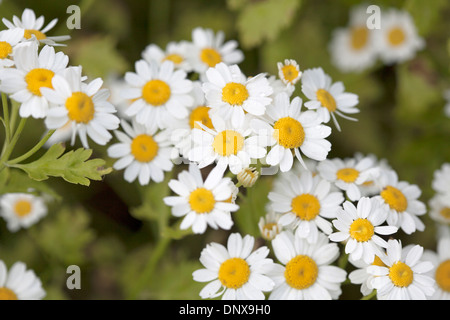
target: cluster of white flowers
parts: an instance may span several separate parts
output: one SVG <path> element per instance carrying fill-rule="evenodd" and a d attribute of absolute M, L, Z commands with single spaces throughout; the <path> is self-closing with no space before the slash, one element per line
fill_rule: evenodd
<path fill-rule="evenodd" d="M 388 8 L 380 12 L 380 16 L 378 20 L 379 24 L 372 29 L 368 29 L 367 22 L 370 17 L 370 13 L 366 13 L 367 5 L 360 5 L 351 10 L 349 21 L 347 26 L 334 31 L 330 45 L 330 50 L 332 61 L 338 68 L 344 72 L 360 72 L 373 66 L 378 58 L 385 64 L 389 65 L 395 63 L 400 63 L 413 58 L 418 50 L 423 49 L 425 44 L 423 39 L 419 36 L 411 16 L 407 11 L 392 8 Z"/>

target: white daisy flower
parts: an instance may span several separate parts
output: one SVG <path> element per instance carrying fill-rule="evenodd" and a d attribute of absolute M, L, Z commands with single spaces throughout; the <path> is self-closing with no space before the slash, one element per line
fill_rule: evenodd
<path fill-rule="evenodd" d="M 192 46 L 189 51 L 188 59 L 192 66 L 194 71 L 200 74 L 200 79 L 202 79 L 207 69 L 211 67 L 215 67 L 218 63 L 222 62 L 228 65 L 238 64 L 243 61 L 244 56 L 241 50 L 237 49 L 238 45 L 238 42 L 234 40 L 225 41 L 225 35 L 222 30 L 216 33 L 211 29 L 204 29 L 199 27 L 192 30 Z"/>
<path fill-rule="evenodd" d="M 389 240 L 386 253 L 380 256 L 380 258 L 386 266 L 377 266 L 373 265 L 367 268 L 368 273 L 375 276 L 372 280 L 371 284 L 377 291 L 377 298 L 380 300 L 425 300 L 435 292 L 434 285 L 435 281 L 430 277 L 425 274 L 433 268 L 433 263 L 426 261 L 422 261 L 423 247 L 416 245 L 407 250 L 402 248 L 401 242 L 397 240 Z"/>
<path fill-rule="evenodd" d="M 318 176 L 313 176 L 311 172 L 306 171 L 299 177 L 292 175 L 286 176 L 283 184 L 278 184 L 274 191 L 269 192 L 268 196 L 273 210 L 281 215 L 279 222 L 282 226 L 286 226 L 293 225 L 297 237 L 304 238 L 310 243 L 316 242 L 321 231 L 329 235 L 332 231 L 332 223 L 326 220 L 335 218 L 341 204 L 345 200 L 341 192 L 330 192 L 330 183 Z"/>
<path fill-rule="evenodd" d="M 105 145 L 112 137 L 111 133 L 107 130 L 113 130 L 117 129 L 120 122 L 119 118 L 114 115 L 116 111 L 115 107 L 108 101 L 109 93 L 109 89 L 101 89 L 103 82 L 100 78 L 95 79 L 88 84 L 82 82 L 81 67 L 70 67 L 64 72 L 63 76 L 59 75 L 55 75 L 52 80 L 52 89 L 48 88 L 42 88 L 41 92 L 46 99 L 56 105 L 49 110 L 45 123 L 49 129 L 58 129 L 66 126 L 70 121 L 72 130 L 72 146 L 75 142 L 76 135 L 78 135 L 84 148 L 89 148 L 87 135 L 99 145 Z"/>
<path fill-rule="evenodd" d="M 374 32 L 376 46 L 377 46 L 380 58 L 387 64 L 392 64 L 398 62 L 403 62 L 412 59 L 418 51 L 425 47 L 425 42 L 418 34 L 411 15 L 406 11 L 402 11 L 395 9 L 390 9 L 382 13 L 382 18 L 381 29 Z"/>
<path fill-rule="evenodd" d="M 124 179 L 131 183 L 137 179 L 141 185 L 146 185 L 152 180 L 157 183 L 162 182 L 164 178 L 164 171 L 171 171 L 173 167 L 171 159 L 172 146 L 169 138 L 169 134 L 166 130 L 157 132 L 156 128 L 150 128 L 140 124 L 136 121 L 133 121 L 131 127 L 125 120 L 121 120 L 121 126 L 124 131 L 114 131 L 119 142 L 110 146 L 107 151 L 110 158 L 120 158 L 114 163 L 113 168 L 117 170 L 124 170 Z"/>
<path fill-rule="evenodd" d="M 434 267 L 429 274 L 435 281 L 435 291 L 433 295 L 430 299 L 433 300 L 450 300 L 450 237 L 443 237 L 438 239 L 437 248 L 436 252 L 429 250 L 425 250 L 423 256 L 424 260 L 430 261 Z"/>
<path fill-rule="evenodd" d="M 432 186 L 432 187 L 435 192 L 443 194 L 450 194 L 450 163 L 444 163 L 437 171 L 436 169 L 433 175 Z"/>
<path fill-rule="evenodd" d="M 367 8 L 367 4 L 366 6 L 358 6 L 351 10 L 348 26 L 344 28 L 338 28 L 333 32 L 331 42 L 329 47 L 333 64 L 344 72 L 360 72 L 372 66 L 376 62 L 378 50 L 375 44 L 373 31 L 367 28 L 367 20 L 368 16 L 366 12 Z"/>
<path fill-rule="evenodd" d="M 192 131 L 192 138 L 194 146 L 188 153 L 189 160 L 198 163 L 200 169 L 217 161 L 217 165 L 223 168 L 229 167 L 231 172 L 236 175 L 244 169 L 249 167 L 253 160 L 263 158 L 266 154 L 266 149 L 259 144 L 260 137 L 256 135 L 251 135 L 253 131 L 249 128 L 247 118 L 241 123 L 236 126 L 232 125 L 230 121 L 225 121 L 221 118 L 217 116 L 211 116 L 211 118 L 214 129 L 210 129 L 204 126 L 202 130 L 195 128 Z"/>
<path fill-rule="evenodd" d="M 351 283 L 354 284 L 361 285 L 360 290 L 363 296 L 369 295 L 374 289 L 371 283 L 375 276 L 368 273 L 367 268 L 373 265 L 386 267 L 382 260 L 376 255 L 374 261 L 368 265 L 363 259 L 353 260 L 351 256 L 349 257 L 349 261 L 356 269 L 350 272 L 348 277 Z"/>
<path fill-rule="evenodd" d="M 358 201 L 362 195 L 362 189 L 365 183 L 370 183 L 380 175 L 380 170 L 375 165 L 372 157 L 365 157 L 361 159 L 351 158 L 343 159 L 337 158 L 324 160 L 317 165 L 317 169 L 322 177 L 336 185 L 340 189 L 346 192 L 348 198 L 353 201 Z"/>
<path fill-rule="evenodd" d="M 345 253 L 350 255 L 353 260 L 363 259 L 367 263 L 372 263 L 379 252 L 382 252 L 381 248 L 387 248 L 387 242 L 378 235 L 391 235 L 397 231 L 398 227 L 388 226 L 381 226 L 386 220 L 388 213 L 380 208 L 380 204 L 379 199 L 363 197 L 358 202 L 356 207 L 349 201 L 344 202 L 343 209 L 340 209 L 337 214 L 337 219 L 333 220 L 333 225 L 338 231 L 333 233 L 329 236 L 330 240 L 336 242 L 346 242 L 345 247 Z"/>
<path fill-rule="evenodd" d="M 188 52 L 191 48 L 190 42 L 182 41 L 180 42 L 169 42 L 164 50 L 155 44 L 151 44 L 146 47 L 141 56 L 147 61 L 155 61 L 160 64 L 167 60 L 172 61 L 176 69 L 181 69 L 187 72 L 192 71 L 192 67 L 188 59 Z"/>
<path fill-rule="evenodd" d="M 435 194 L 429 201 L 429 214 L 430 218 L 439 223 L 445 224 L 450 226 L 450 194 L 446 195 L 442 194 Z"/>
<path fill-rule="evenodd" d="M 340 287 L 342 282 L 344 282 L 347 274 L 345 270 L 331 265 L 339 257 L 339 249 L 336 243 L 330 243 L 325 235 L 320 232 L 317 242 L 311 243 L 302 238 L 293 235 L 293 233 L 288 231 L 282 231 L 272 242 L 273 249 L 276 257 L 282 265 L 276 264 L 274 270 L 270 275 L 275 283 L 275 287 L 269 296 L 269 300 L 325 300 L 338 299 L 342 292 Z"/>
<path fill-rule="evenodd" d="M 247 167 L 249 168 L 244 168 L 242 171 L 237 174 L 237 179 L 239 184 L 246 188 L 252 187 L 256 182 L 260 176 L 260 172 L 258 171 L 256 167 Z"/>
<path fill-rule="evenodd" d="M 282 172 L 288 171 L 292 168 L 294 161 L 293 153 L 299 161 L 304 165 L 301 153 L 311 159 L 319 161 L 325 160 L 331 148 L 331 143 L 325 139 L 331 134 L 331 128 L 322 124 L 322 121 L 316 112 L 312 111 L 307 111 L 301 112 L 302 98 L 296 97 L 291 101 L 286 93 L 281 93 L 275 97 L 274 105 L 267 108 L 267 115 L 270 120 L 267 122 L 260 119 L 255 119 L 251 120 L 251 127 L 257 133 L 265 136 L 266 144 L 271 147 L 265 161 L 270 165 L 275 166 L 279 165 Z"/>
<path fill-rule="evenodd" d="M 179 228 L 183 230 L 191 228 L 194 233 L 201 234 L 205 232 L 208 225 L 215 230 L 219 228 L 228 230 L 232 227 L 233 223 L 230 213 L 238 210 L 239 206 L 231 202 L 233 189 L 230 187 L 231 179 L 222 177 L 224 172 L 220 167 L 215 167 L 204 181 L 200 170 L 196 164 L 190 164 L 189 171 L 182 171 L 178 176 L 178 180 L 173 179 L 169 182 L 169 186 L 178 196 L 164 197 L 165 204 L 172 207 L 172 214 L 177 217 L 184 217 Z"/>
<path fill-rule="evenodd" d="M 21 193 L 8 193 L 0 197 L 0 215 L 7 223 L 8 231 L 15 232 L 22 228 L 28 228 L 36 223 L 47 214 L 47 206 L 42 198 L 31 194 Z"/>
<path fill-rule="evenodd" d="M 266 209 L 267 212 L 265 216 L 262 216 L 258 222 L 258 226 L 262 237 L 266 240 L 272 241 L 283 229 L 283 226 L 279 224 L 279 219 L 281 215 L 275 212 L 269 204 Z"/>
<path fill-rule="evenodd" d="M 44 118 L 47 114 L 49 107 L 49 100 L 41 93 L 41 88 L 52 88 L 52 81 L 54 76 L 64 71 L 68 64 L 69 60 L 67 56 L 61 52 L 55 53 L 55 49 L 50 46 L 44 46 L 38 54 L 38 45 L 34 42 L 28 42 L 16 46 L 13 53 L 15 68 L 6 68 L 1 70 L 0 77 L 1 80 L 0 91 L 10 94 L 10 98 L 21 103 L 19 113 L 22 118 L 32 117 L 35 118 Z"/>
<path fill-rule="evenodd" d="M 202 250 L 201 254 L 200 261 L 205 268 L 194 271 L 193 276 L 194 280 L 200 282 L 210 282 L 201 290 L 200 295 L 203 299 L 217 297 L 221 295 L 223 300 L 265 300 L 264 292 L 270 292 L 275 284 L 267 275 L 274 266 L 272 259 L 267 258 L 270 252 L 268 248 L 264 246 L 259 248 L 252 252 L 255 242 L 254 238 L 248 235 L 244 237 L 237 233 L 232 233 L 228 239 L 227 248 L 220 244 L 216 243 L 210 243 Z"/>
<path fill-rule="evenodd" d="M 382 190 L 379 196 L 374 197 L 381 199 L 383 209 L 389 212 L 387 219 L 388 225 L 397 227 L 403 230 L 407 234 L 411 234 L 417 230 L 423 231 L 425 227 L 424 223 L 417 217 L 426 214 L 426 207 L 424 203 L 418 200 L 421 194 L 421 190 L 416 186 L 403 181 L 399 181 L 397 173 L 393 170 L 384 171 L 382 178 Z"/>
<path fill-rule="evenodd" d="M 13 30 L 6 30 L 0 31 L 0 69 L 7 67 L 11 67 L 14 65 L 14 61 L 12 57 L 13 51 L 15 46 L 19 43 L 23 36 L 23 32 L 19 29 L 15 29 Z"/>
<path fill-rule="evenodd" d="M 298 64 L 295 60 L 291 59 L 285 59 L 284 63 L 280 62 L 277 63 L 278 73 L 279 77 L 285 85 L 290 85 L 294 86 L 299 80 L 302 74 L 302 73 Z"/>
<path fill-rule="evenodd" d="M 206 72 L 207 81 L 204 82 L 202 87 L 205 93 L 207 104 L 212 108 L 211 115 L 217 114 L 227 120 L 230 119 L 233 124 L 237 124 L 243 120 L 245 113 L 257 116 L 265 115 L 266 107 L 273 101 L 269 96 L 272 94 L 273 90 L 264 74 L 259 74 L 253 77 L 247 78 L 241 71 L 237 65 L 228 66 L 224 63 L 219 63 L 213 68 L 209 68 Z"/>
<path fill-rule="evenodd" d="M 33 270 L 27 270 L 26 265 L 22 262 L 15 262 L 8 271 L 4 261 L 0 260 L 0 300 L 40 300 L 45 297 L 46 293 L 42 286 L 41 280 L 36 275 Z"/>
<path fill-rule="evenodd" d="M 54 46 L 59 45 L 57 42 L 69 40 L 71 36 L 47 36 L 47 32 L 51 30 L 57 23 L 58 19 L 53 19 L 48 25 L 43 28 L 45 20 L 43 16 L 37 18 L 33 10 L 26 8 L 22 14 L 21 19 L 16 16 L 13 16 L 13 20 L 12 22 L 3 17 L 2 21 L 8 29 L 22 29 L 22 39 L 35 39 L 41 43 Z"/>
<path fill-rule="evenodd" d="M 186 78 L 187 74 L 182 70 L 174 70 L 174 64 L 170 61 L 165 61 L 161 64 L 151 61 L 140 60 L 135 63 L 136 72 L 126 72 L 125 79 L 130 86 L 122 92 L 122 97 L 126 99 L 130 99 L 135 101 L 125 110 L 126 115 L 130 117 L 135 117 L 138 122 L 147 126 L 162 129 L 167 128 L 174 119 L 182 119 L 188 117 L 188 107 L 193 104 L 193 99 L 190 93 L 193 86 L 191 81 Z"/>
<path fill-rule="evenodd" d="M 355 107 L 359 102 L 358 97 L 356 94 L 344 92 L 345 88 L 342 82 L 338 82 L 332 83 L 332 79 L 329 75 L 325 74 L 322 68 L 312 68 L 304 71 L 302 77 L 302 91 L 310 101 L 305 102 L 305 107 L 313 110 L 317 110 L 324 123 L 328 123 L 332 117 L 335 127 L 340 131 L 340 127 L 337 121 L 335 114 L 349 120 L 357 121 L 357 119 L 348 116 L 345 114 L 354 114 L 359 112 L 359 109 Z"/>

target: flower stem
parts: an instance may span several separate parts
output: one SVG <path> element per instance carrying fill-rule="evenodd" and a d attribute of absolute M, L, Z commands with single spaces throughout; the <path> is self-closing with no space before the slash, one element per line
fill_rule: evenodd
<path fill-rule="evenodd" d="M 31 149 L 26 153 L 21 156 L 18 157 L 7 162 L 8 165 L 16 164 L 21 162 L 29 158 L 30 157 L 39 150 L 46 143 L 56 130 L 54 129 L 48 131 L 46 135 L 40 140 L 38 144 L 37 144 Z"/>
<path fill-rule="evenodd" d="M 27 120 L 27 118 L 21 118 L 21 120 L 16 131 L 15 132 L 10 142 L 4 150 L 0 158 L 0 172 L 4 169 L 9 158 L 14 149 L 15 146 L 20 137 Z"/>
<path fill-rule="evenodd" d="M 361 300 L 370 300 L 376 297 L 377 291 L 375 290 L 374 289 L 371 293 L 361 298 Z"/>

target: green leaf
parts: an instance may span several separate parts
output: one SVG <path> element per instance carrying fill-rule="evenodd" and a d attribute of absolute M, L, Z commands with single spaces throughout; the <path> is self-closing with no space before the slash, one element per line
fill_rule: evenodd
<path fill-rule="evenodd" d="M 30 178 L 39 181 L 45 180 L 51 177 L 61 177 L 68 182 L 75 184 L 80 184 L 86 186 L 90 186 L 90 180 L 101 180 L 103 176 L 111 172 L 112 168 L 103 168 L 105 161 L 102 159 L 95 159 L 89 160 L 93 150 L 80 148 L 74 151 L 70 151 L 64 154 L 65 149 L 62 144 L 55 144 L 39 159 L 33 162 L 26 164 L 18 164 L 13 166 L 19 168 L 27 172 Z"/>

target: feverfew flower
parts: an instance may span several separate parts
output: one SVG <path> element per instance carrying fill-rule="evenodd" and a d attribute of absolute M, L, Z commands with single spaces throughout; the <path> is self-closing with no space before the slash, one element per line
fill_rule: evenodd
<path fill-rule="evenodd" d="M 183 41 L 179 42 L 169 42 L 164 50 L 155 44 L 151 44 L 146 47 L 141 56 L 148 62 L 155 61 L 160 64 L 167 60 L 172 61 L 176 69 L 181 69 L 187 72 L 192 71 L 192 67 L 190 63 L 187 58 L 188 56 L 188 52 L 191 47 L 189 42 Z"/>
<path fill-rule="evenodd" d="M 266 158 L 266 162 L 270 165 L 274 166 L 279 165 L 282 172 L 288 171 L 292 168 L 294 161 L 294 155 L 304 165 L 301 153 L 311 159 L 319 161 L 325 160 L 331 148 L 331 143 L 325 139 L 331 134 L 331 128 L 322 124 L 322 121 L 316 112 L 312 111 L 307 111 L 301 112 L 302 99 L 296 96 L 291 102 L 287 93 L 280 93 L 275 98 L 275 103 L 267 108 L 267 115 L 268 121 L 259 119 L 252 119 L 250 125 L 254 131 L 264 137 L 265 143 L 271 148 Z"/>
<path fill-rule="evenodd" d="M 194 280 L 200 282 L 210 282 L 201 290 L 200 295 L 203 299 L 217 297 L 221 295 L 223 300 L 265 300 L 264 292 L 269 292 L 274 288 L 274 282 L 266 275 L 274 266 L 272 259 L 267 258 L 270 252 L 268 248 L 264 246 L 259 248 L 252 252 L 254 245 L 255 239 L 247 234 L 244 238 L 237 233 L 232 233 L 228 239 L 227 248 L 220 244 L 216 243 L 210 243 L 201 251 L 200 261 L 205 268 L 197 270 L 193 273 Z"/>
<path fill-rule="evenodd" d="M 450 300 L 450 237 L 443 237 L 438 239 L 437 248 L 436 252 L 429 250 L 425 250 L 424 254 L 424 258 L 432 263 L 434 267 L 430 272 L 429 275 L 435 279 L 435 293 L 431 296 L 430 300 Z"/>
<path fill-rule="evenodd" d="M 326 236 L 320 233 L 317 242 L 311 243 L 295 235 L 289 231 L 282 231 L 272 242 L 275 255 L 282 265 L 275 264 L 273 271 L 269 274 L 275 283 L 275 287 L 269 296 L 269 300 L 325 300 L 338 299 L 341 293 L 341 283 L 345 281 L 347 275 L 346 271 L 338 267 L 330 265 L 339 257 L 339 249 L 336 243 L 329 243 Z"/>
<path fill-rule="evenodd" d="M 171 159 L 172 146 L 170 142 L 169 133 L 165 130 L 158 132 L 155 127 L 150 128 L 140 124 L 136 121 L 133 121 L 131 127 L 126 121 L 122 120 L 121 125 L 124 132 L 120 131 L 114 131 L 119 142 L 108 147 L 108 157 L 120 159 L 114 163 L 113 168 L 117 170 L 124 170 L 124 179 L 131 183 L 137 179 L 141 185 L 146 185 L 152 180 L 158 183 L 163 181 L 164 177 L 164 171 L 168 171 L 172 170 L 173 166 Z"/>
<path fill-rule="evenodd" d="M 7 227 L 9 231 L 14 232 L 18 231 L 21 228 L 28 228 L 44 217 L 47 213 L 47 207 L 43 199 L 43 198 L 30 194 L 22 193 L 8 193 L 0 197 L 0 215 L 7 223 Z"/>
<path fill-rule="evenodd" d="M 42 288 L 42 284 L 40 280 L 32 270 L 27 270 L 26 265 L 22 262 L 17 262 L 13 264 L 8 272 L 7 268 L 4 262 L 0 259 L 0 300 L 40 300 L 44 298 L 46 294 L 45 290 Z"/>
<path fill-rule="evenodd" d="M 226 120 L 230 119 L 233 124 L 241 123 L 246 113 L 257 116 L 263 116 L 267 106 L 272 102 L 272 98 L 268 97 L 272 94 L 273 90 L 264 74 L 259 74 L 253 77 L 247 78 L 241 71 L 237 65 L 228 66 L 224 63 L 219 63 L 213 68 L 209 68 L 206 72 L 207 81 L 204 82 L 202 87 L 205 93 L 207 105 L 212 108 L 211 115 L 217 114 Z"/>
<path fill-rule="evenodd" d="M 435 281 L 426 274 L 433 268 L 433 264 L 428 261 L 422 261 L 423 247 L 416 245 L 412 247 L 402 249 L 401 241 L 395 240 L 389 240 L 386 252 L 387 253 L 379 256 L 386 266 L 377 266 L 373 265 L 367 268 L 368 273 L 374 276 L 371 283 L 373 288 L 377 290 L 377 298 L 380 300 L 426 300 L 426 298 L 432 296 L 435 290 L 434 285 Z"/>
<path fill-rule="evenodd" d="M 328 123 L 332 117 L 335 127 L 340 131 L 340 127 L 337 121 L 335 114 L 346 119 L 356 121 L 356 119 L 348 116 L 345 114 L 354 114 L 359 112 L 359 108 L 355 108 L 359 101 L 356 94 L 344 92 L 345 90 L 343 83 L 339 81 L 334 83 L 329 75 L 325 74 L 322 68 L 312 68 L 304 71 L 302 77 L 302 91 L 310 101 L 305 102 L 305 107 L 313 110 L 317 110 L 324 123 Z"/>
<path fill-rule="evenodd" d="M 386 64 L 390 64 L 398 62 L 403 62 L 412 59 L 415 55 L 417 51 L 423 49 L 425 45 L 424 41 L 418 34 L 411 15 L 406 11 L 402 11 L 395 9 L 390 9 L 382 13 L 383 20 L 382 18 L 381 28 L 374 33 L 376 45 L 378 49 L 378 53 L 380 57 Z"/>
<path fill-rule="evenodd" d="M 295 85 L 301 77 L 302 73 L 298 64 L 295 60 L 291 59 L 285 59 L 284 63 L 279 62 L 277 63 L 278 73 L 279 77 L 285 85 Z"/>
<path fill-rule="evenodd" d="M 446 224 L 450 226 L 450 195 L 436 194 L 429 200 L 429 216 L 435 221 L 439 223 Z"/>
<path fill-rule="evenodd" d="M 373 262 L 369 264 L 365 262 L 365 261 L 361 259 L 357 260 L 353 260 L 350 255 L 349 261 L 356 269 L 349 273 L 348 277 L 351 283 L 361 285 L 360 290 L 364 297 L 365 296 L 369 295 L 374 289 L 372 285 L 372 280 L 376 277 L 368 273 L 367 268 L 373 265 L 386 267 L 382 260 L 376 255 Z"/>
<path fill-rule="evenodd" d="M 345 248 L 345 253 L 350 255 L 353 260 L 363 259 L 367 263 L 372 263 L 379 252 L 382 252 L 380 248 L 387 248 L 387 242 L 378 235 L 391 235 L 397 231 L 398 227 L 388 226 L 381 226 L 385 221 L 387 217 L 387 212 L 381 209 L 379 200 L 372 198 L 363 197 L 358 202 L 356 208 L 351 202 L 347 201 L 343 204 L 343 209 L 340 209 L 337 214 L 337 219 L 333 220 L 333 225 L 338 231 L 329 236 L 330 240 L 336 242 L 342 242 L 346 241 Z"/>
<path fill-rule="evenodd" d="M 450 163 L 444 163 L 439 169 L 434 172 L 433 177 L 432 183 L 432 187 L 434 191 L 441 194 L 445 194 L 449 195 L 450 193 Z"/>
<path fill-rule="evenodd" d="M 69 60 L 67 56 L 61 52 L 55 53 L 54 47 L 48 46 L 44 46 L 38 54 L 38 46 L 36 42 L 28 42 L 16 46 L 13 53 L 15 68 L 4 68 L 0 74 L 1 83 L 0 87 L 0 91 L 10 94 L 10 98 L 21 103 L 19 113 L 22 118 L 32 117 L 35 118 L 44 118 L 47 114 L 49 107 L 49 100 L 41 93 L 41 88 L 52 88 L 52 81 L 55 75 L 63 72 L 67 67 Z"/>
<path fill-rule="evenodd" d="M 164 198 L 165 204 L 172 207 L 172 214 L 177 217 L 185 217 L 181 223 L 180 229 L 184 230 L 192 227 L 192 231 L 197 234 L 201 234 L 205 232 L 208 225 L 214 229 L 220 228 L 228 230 L 232 227 L 233 223 L 230 213 L 238 210 L 239 206 L 231 202 L 233 190 L 231 187 L 232 182 L 230 178 L 223 178 L 224 171 L 220 167 L 215 167 L 204 181 L 203 180 L 200 170 L 196 164 L 190 164 L 189 171 L 182 171 L 178 176 L 178 180 L 173 179 L 169 182 L 169 186 L 177 195 Z"/>
<path fill-rule="evenodd" d="M 188 116 L 188 107 L 193 104 L 193 99 L 190 93 L 193 87 L 192 82 L 186 78 L 187 74 L 182 70 L 174 70 L 174 64 L 170 61 L 165 61 L 161 64 L 151 61 L 140 60 L 135 63 L 136 72 L 126 72 L 125 79 L 130 86 L 122 91 L 122 97 L 135 101 L 125 110 L 125 114 L 130 117 L 135 117 L 139 123 L 153 128 L 166 129 L 174 119 L 182 119 Z"/>
<path fill-rule="evenodd" d="M 283 225 L 282 227 L 279 223 L 280 214 L 275 213 L 275 211 L 270 207 L 272 206 L 267 206 L 267 212 L 265 216 L 261 217 L 258 223 L 258 226 L 262 237 L 267 240 L 273 240 L 283 229 Z"/>
<path fill-rule="evenodd" d="M 14 65 L 14 61 L 12 58 L 13 49 L 19 42 L 22 38 L 23 34 L 20 29 L 16 29 L 12 30 L 6 30 L 0 31 L 0 70 L 6 67 L 10 67 Z"/>
<path fill-rule="evenodd" d="M 101 89 L 103 82 L 100 78 L 95 79 L 87 84 L 82 81 L 81 67 L 70 67 L 61 75 L 55 75 L 51 82 L 51 88 L 42 88 L 41 91 L 44 97 L 55 106 L 49 110 L 45 123 L 49 129 L 58 129 L 66 126 L 70 121 L 72 130 L 72 144 L 74 144 L 77 133 L 84 148 L 89 148 L 88 140 L 88 136 L 99 145 L 105 145 L 112 137 L 111 133 L 107 130 L 113 130 L 117 129 L 120 122 L 119 118 L 114 115 L 116 111 L 115 107 L 108 101 L 109 93 L 109 89 Z"/>
<path fill-rule="evenodd" d="M 41 43 L 54 46 L 58 45 L 57 42 L 69 40 L 71 36 L 47 36 L 47 32 L 51 30 L 57 23 L 58 19 L 53 19 L 46 27 L 42 28 L 44 25 L 44 18 L 45 17 L 41 16 L 37 18 L 33 10 L 27 8 L 23 11 L 21 19 L 16 16 L 13 16 L 13 22 L 11 22 L 5 18 L 2 19 L 3 22 L 8 29 L 17 29 L 21 30 L 23 39 L 35 39 Z"/>

